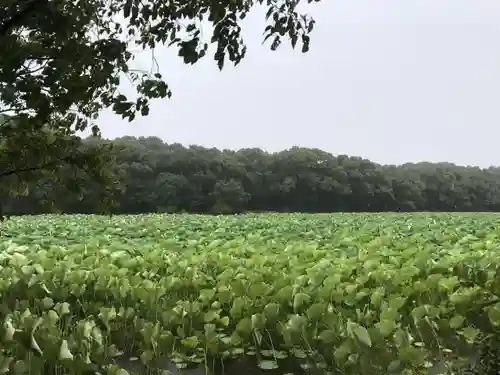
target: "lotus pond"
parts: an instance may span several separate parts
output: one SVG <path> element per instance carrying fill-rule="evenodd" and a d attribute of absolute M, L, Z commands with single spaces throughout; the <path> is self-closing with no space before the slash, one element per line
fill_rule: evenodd
<path fill-rule="evenodd" d="M 0 225 L 0 374 L 95 374 L 124 375 L 128 372 L 166 373 L 168 367 L 161 364 L 165 360 L 181 369 L 201 367 L 205 373 L 222 373 L 244 360 L 253 369 L 274 374 L 288 373 L 371 374 L 424 374 L 440 365 L 440 371 L 450 371 L 475 357 L 482 347 L 496 338 L 500 322 L 500 215 L 492 214 L 253 214 L 233 216 L 159 215 L 125 216 L 46 216 L 13 218 Z M 131 361 L 140 364 L 138 371 L 123 363 Z"/>

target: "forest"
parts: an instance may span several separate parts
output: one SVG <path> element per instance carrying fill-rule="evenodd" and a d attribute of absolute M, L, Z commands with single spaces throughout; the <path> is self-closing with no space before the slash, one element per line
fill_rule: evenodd
<path fill-rule="evenodd" d="M 116 214 L 132 214 L 153 212 L 227 214 L 250 212 L 310 212 L 459 211 L 500 211 L 500 168 L 494 167 L 486 168 L 459 166 L 449 163 L 410 163 L 402 165 L 381 165 L 362 158 L 343 155 L 336 156 L 318 149 L 298 147 L 270 154 L 258 148 L 244 149 L 236 151 L 165 143 L 157 137 L 122 137 L 111 141 L 116 171 L 121 177 L 121 185 L 113 194 L 115 205 L 112 212 Z M 31 183 L 21 195 L 3 195 L 1 199 L 5 213 L 12 215 L 49 213 L 99 213 L 98 188 L 89 180 L 74 191 L 63 185 L 41 180 Z M 50 207 L 41 203 L 48 194 L 56 192 Z M 97 142 L 90 137 L 83 142 Z"/>

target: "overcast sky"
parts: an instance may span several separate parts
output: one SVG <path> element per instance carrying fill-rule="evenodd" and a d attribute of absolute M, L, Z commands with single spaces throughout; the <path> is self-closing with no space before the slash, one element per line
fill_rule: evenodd
<path fill-rule="evenodd" d="M 228 64 L 221 73 L 209 56 L 194 66 L 184 66 L 174 49 L 158 49 L 155 53 L 162 73 L 173 91 L 172 99 L 154 102 L 149 116 L 130 123 L 106 112 L 98 121 L 105 137 L 155 135 L 169 143 L 196 144 L 211 147 L 236 149 L 247 147 L 259 147 L 269 151 L 278 151 L 295 145 L 320 148 L 331 153 L 365 157 L 377 162 L 394 164 L 422 161 L 448 161 L 466 165 L 500 165 L 500 0 L 325 0 L 303 8 L 318 21 L 311 37 L 311 50 L 306 54 L 291 49 L 288 44 L 273 52 L 261 44 L 265 15 L 259 10 L 250 15 L 243 24 L 248 50 L 246 59 L 237 68 Z M 143 68 L 149 68 L 149 54 L 138 59 Z"/>

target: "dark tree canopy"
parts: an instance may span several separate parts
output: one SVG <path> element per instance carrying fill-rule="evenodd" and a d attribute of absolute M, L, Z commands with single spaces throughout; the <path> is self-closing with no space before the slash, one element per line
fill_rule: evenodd
<path fill-rule="evenodd" d="M 211 149 L 197 146 L 184 147 L 178 144 L 166 144 L 156 137 L 142 138 L 125 137 L 111 141 L 114 146 L 108 155 L 114 159 L 113 172 L 123 179 L 123 190 L 113 189 L 113 197 L 117 204 L 112 211 L 121 214 L 156 212 L 229 213 L 270 211 L 281 212 L 305 212 L 456 211 L 500 211 L 500 168 L 463 167 L 448 163 L 422 163 L 397 166 L 380 165 L 358 157 L 335 156 L 320 150 L 296 147 L 277 153 L 268 153 L 256 148 L 236 151 Z M 5 199 L 7 212 L 12 214 L 45 213 L 49 210 L 40 204 L 38 197 L 54 192 L 54 210 L 67 213 L 101 213 L 99 191 L 94 180 L 81 176 L 82 190 L 78 193 L 68 190 L 64 185 L 32 184 L 26 196 Z M 83 142 L 94 145 L 105 140 L 90 139 Z"/>
<path fill-rule="evenodd" d="M 221 70 L 227 61 L 237 64 L 245 57 L 246 51 L 239 23 L 253 7 L 262 4 L 268 7 L 264 39 L 268 41 L 274 51 L 285 36 L 294 48 L 299 43 L 303 52 L 309 50 L 309 33 L 313 30 L 314 20 L 296 11 L 299 0 L 260 0 L 183 1 L 177 2 L 162 0 L 0 0 L 0 114 L 7 115 L 0 123 L 0 184 L 4 190 L 34 180 L 41 181 L 45 178 L 56 180 L 60 170 L 70 166 L 77 170 L 76 174 L 94 175 L 103 185 L 117 180 L 101 171 L 112 161 L 106 155 L 107 150 L 89 150 L 81 144 L 78 132 L 91 127 L 94 135 L 99 136 L 99 128 L 93 122 L 104 108 L 111 108 L 117 114 L 131 121 L 138 115 L 148 115 L 150 99 L 171 97 L 168 85 L 157 71 L 139 72 L 131 69 L 135 49 L 153 49 L 159 45 L 167 45 L 178 50 L 178 54 L 186 64 L 193 64 L 207 55 L 209 44 L 215 45 L 214 60 Z M 136 89 L 135 97 L 126 97 L 121 90 L 120 82 L 123 78 L 130 80 Z M 211 36 L 201 32 L 201 24 L 212 24 Z"/>

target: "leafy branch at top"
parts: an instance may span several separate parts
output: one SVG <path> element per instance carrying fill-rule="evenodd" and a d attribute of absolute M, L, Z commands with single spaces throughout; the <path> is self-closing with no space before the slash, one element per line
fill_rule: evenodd
<path fill-rule="evenodd" d="M 24 1 L 2 0 L 3 10 L 0 14 L 0 32 L 2 53 L 0 59 L 0 106 L 16 112 L 30 110 L 31 115 L 45 120 L 48 116 L 64 116 L 70 110 L 75 110 L 85 119 L 95 119 L 102 109 L 110 107 L 118 114 L 130 120 L 134 119 L 137 113 L 148 115 L 149 99 L 171 97 L 171 92 L 159 72 L 153 74 L 132 72 L 131 64 L 134 57 L 133 46 L 137 45 L 144 49 L 153 49 L 158 45 L 176 46 L 178 54 L 186 64 L 194 64 L 206 55 L 210 43 L 215 44 L 214 59 L 221 70 L 227 59 L 237 65 L 245 57 L 247 49 L 242 37 L 239 23 L 255 5 L 262 4 L 264 0 L 185 1 L 178 3 L 167 1 L 137 0 L 36 0 Z M 309 49 L 309 33 L 313 30 L 314 20 L 295 11 L 299 1 L 289 0 L 283 1 L 269 0 L 264 40 L 272 39 L 271 49 L 275 50 L 281 42 L 281 37 L 288 36 L 293 47 L 301 40 L 303 53 Z M 135 100 L 128 99 L 120 89 L 120 77 L 127 75 L 135 86 L 137 93 Z M 206 21 L 210 22 L 213 29 L 211 37 L 202 38 L 201 24 Z M 88 125 L 88 121 L 83 121 L 78 130 Z"/>
<path fill-rule="evenodd" d="M 0 176 L 11 176 L 21 173 L 25 178 L 42 169 L 57 172 L 61 160 L 80 168 L 73 156 L 81 146 L 77 133 L 92 127 L 93 134 L 99 134 L 99 128 L 93 123 L 104 109 L 108 108 L 125 119 L 132 121 L 139 115 L 148 116 L 151 99 L 168 98 L 173 95 L 159 71 L 149 72 L 134 68 L 134 47 L 154 50 L 159 44 L 176 48 L 184 63 L 192 65 L 207 55 L 209 44 L 215 45 L 214 60 L 221 70 L 228 60 L 236 65 L 246 56 L 247 48 L 242 38 L 240 22 L 253 7 L 264 4 L 264 0 L 223 0 L 215 2 L 210 0 L 172 2 L 166 0 L 0 0 L 0 112 L 15 120 L 0 125 Z M 264 41 L 271 40 L 271 50 L 277 49 L 283 37 L 287 37 L 294 48 L 301 41 L 303 53 L 309 50 L 309 33 L 313 30 L 314 20 L 297 12 L 298 0 L 265 0 L 268 8 Z M 107 156 L 102 153 L 100 161 L 86 163 L 85 169 L 99 178 L 112 163 L 103 163 Z M 121 82 L 125 76 L 135 88 L 134 98 L 124 94 Z M 211 35 L 202 34 L 202 23 L 211 23 Z"/>

